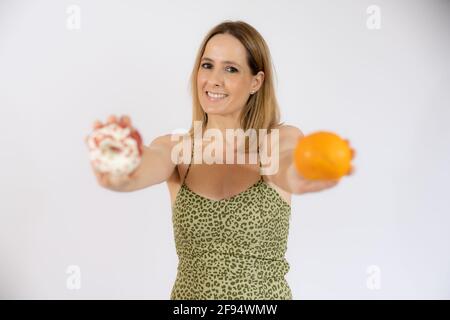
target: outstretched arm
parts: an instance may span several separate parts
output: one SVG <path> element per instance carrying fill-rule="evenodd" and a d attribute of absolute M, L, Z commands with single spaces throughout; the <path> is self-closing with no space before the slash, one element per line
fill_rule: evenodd
<path fill-rule="evenodd" d="M 145 188 L 166 181 L 172 174 L 176 167 L 176 163 L 172 162 L 171 155 L 172 147 L 174 143 L 171 139 L 171 134 L 166 134 L 168 135 L 160 136 L 153 140 L 149 146 L 143 146 L 143 151 L 141 163 L 134 173 L 132 174 L 130 183 L 125 188 L 122 192 L 129 192 Z"/>
<path fill-rule="evenodd" d="M 275 174 L 267 176 L 268 180 L 274 183 L 281 188 L 286 191 L 293 194 L 301 194 L 311 192 L 316 192 L 336 186 L 340 180 L 310 180 L 302 177 L 295 167 L 293 159 L 293 154 L 299 140 L 304 137 L 304 134 L 295 126 L 286 125 L 279 128 L 279 137 L 278 141 L 279 153 L 279 169 Z"/>

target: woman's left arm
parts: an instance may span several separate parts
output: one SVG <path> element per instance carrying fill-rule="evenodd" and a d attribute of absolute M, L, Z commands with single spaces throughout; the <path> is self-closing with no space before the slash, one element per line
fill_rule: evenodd
<path fill-rule="evenodd" d="M 299 140 L 305 136 L 296 126 L 284 125 L 279 130 L 279 137 L 278 141 L 279 151 L 279 167 L 277 172 L 272 175 L 266 175 L 267 179 L 286 191 L 293 194 L 300 194 L 312 192 L 316 192 L 334 187 L 339 183 L 339 179 L 335 180 L 309 180 L 300 175 L 300 174 L 295 167 L 293 155 Z"/>

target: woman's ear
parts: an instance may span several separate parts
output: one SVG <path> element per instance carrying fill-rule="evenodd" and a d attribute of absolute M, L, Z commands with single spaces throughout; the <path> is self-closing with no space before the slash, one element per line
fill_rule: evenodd
<path fill-rule="evenodd" d="M 250 90 L 256 93 L 259 90 L 262 85 L 264 81 L 265 75 L 263 71 L 259 71 L 257 74 L 257 75 L 254 76 L 252 90 Z"/>

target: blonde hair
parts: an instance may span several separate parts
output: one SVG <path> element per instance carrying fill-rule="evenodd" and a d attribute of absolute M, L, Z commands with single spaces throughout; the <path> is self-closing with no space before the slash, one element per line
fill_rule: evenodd
<path fill-rule="evenodd" d="M 207 34 L 203 40 L 198 51 L 190 79 L 190 88 L 192 96 L 193 113 L 192 114 L 192 122 L 189 134 L 193 137 L 194 125 L 194 121 L 202 121 L 202 129 L 204 130 L 208 121 L 208 117 L 202 108 L 198 97 L 197 76 L 203 54 L 209 40 L 216 34 L 230 34 L 240 41 L 246 49 L 247 55 L 246 60 L 252 74 L 255 75 L 260 71 L 264 71 L 264 80 L 262 85 L 256 93 L 250 96 L 240 115 L 240 122 L 241 128 L 245 131 L 251 128 L 259 132 L 259 129 L 267 129 L 268 133 L 273 128 L 281 124 L 279 106 L 276 98 L 273 79 L 272 64 L 270 52 L 268 47 L 264 39 L 256 29 L 250 25 L 242 21 L 234 21 L 226 20 L 211 29 Z"/>

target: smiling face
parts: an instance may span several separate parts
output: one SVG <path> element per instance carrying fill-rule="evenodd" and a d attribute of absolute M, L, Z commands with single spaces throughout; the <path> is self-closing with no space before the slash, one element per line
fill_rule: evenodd
<path fill-rule="evenodd" d="M 231 35 L 227 34 L 217 34 L 210 39 L 207 44 L 201 60 L 197 76 L 198 97 L 203 110 L 209 115 L 215 114 L 218 115 L 239 114 L 250 96 L 250 92 L 258 90 L 262 84 L 264 78 L 264 74 L 261 70 L 257 75 L 253 76 L 247 62 L 246 50 L 240 41 Z M 222 94 L 210 97 L 207 92 Z"/>

